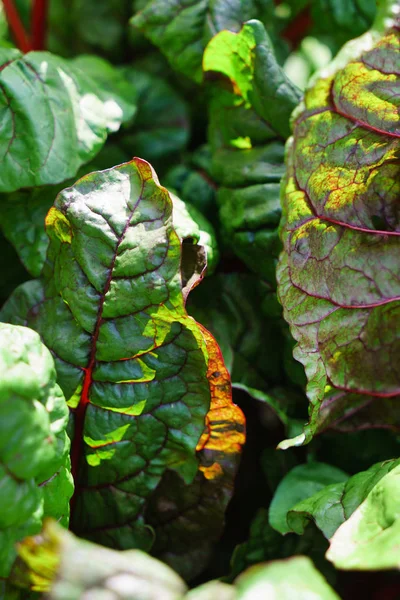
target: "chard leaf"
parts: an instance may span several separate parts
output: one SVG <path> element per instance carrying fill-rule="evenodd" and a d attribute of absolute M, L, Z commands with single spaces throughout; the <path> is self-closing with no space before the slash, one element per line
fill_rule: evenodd
<path fill-rule="evenodd" d="M 196 449 L 199 460 L 198 472 L 192 484 L 188 486 L 172 471 L 167 472 L 150 503 L 146 517 L 155 530 L 156 536 L 153 553 L 169 564 L 186 579 L 191 578 L 200 573 L 206 564 L 211 552 L 213 543 L 218 540 L 222 532 L 224 521 L 224 511 L 232 492 L 232 481 L 236 472 L 240 449 L 245 440 L 244 433 L 244 418 L 240 409 L 232 404 L 230 378 L 219 349 L 210 333 L 201 326 L 209 356 L 207 375 L 210 381 L 211 397 L 210 408 L 206 418 L 206 428 L 197 445 Z"/>
<path fill-rule="evenodd" d="M 0 578 L 7 578 L 16 556 L 15 543 L 26 536 L 40 531 L 43 516 L 53 516 L 67 527 L 69 516 L 69 500 L 73 491 L 69 455 L 70 442 L 66 434 L 68 412 L 64 397 L 55 380 L 54 362 L 49 352 L 41 342 L 37 333 L 25 327 L 0 323 L 0 493 Z"/>
<path fill-rule="evenodd" d="M 371 491 L 385 475 L 398 466 L 400 460 L 392 460 L 375 464 L 366 471 L 357 474 L 345 481 L 329 485 L 298 503 L 288 511 L 286 519 L 289 529 L 300 535 L 304 533 L 304 529 L 311 519 L 327 538 L 331 538 L 334 533 L 344 522 L 348 520 L 356 509 L 365 499 Z"/>
<path fill-rule="evenodd" d="M 289 118 L 300 97 L 299 91 L 291 83 L 275 59 L 271 42 L 262 24 L 257 21 L 248 21 L 238 33 L 222 31 L 211 40 L 204 53 L 203 66 L 206 80 L 211 82 L 210 122 L 209 135 L 212 152 L 212 175 L 220 186 L 216 196 L 225 242 L 248 267 L 270 283 L 275 283 L 275 269 L 281 246 L 278 234 L 278 227 L 281 211 L 279 197 L 279 181 L 284 172 L 284 141 L 289 134 Z"/>
<path fill-rule="evenodd" d="M 338 596 L 314 566 L 312 561 L 304 556 L 297 556 L 286 560 L 275 561 L 254 566 L 247 570 L 235 580 L 238 600 L 256 600 L 269 597 L 278 598 L 282 600 L 291 600 L 295 598 L 299 600 L 310 600 L 316 598 L 323 600 L 339 600 Z"/>
<path fill-rule="evenodd" d="M 281 317 L 281 310 L 273 290 L 265 283 L 252 274 L 240 273 L 222 273 L 205 280 L 188 299 L 188 310 L 197 320 L 205 325 L 215 336 L 222 351 L 234 385 L 240 384 L 266 391 L 282 382 L 285 378 L 284 365 L 281 358 L 286 344 L 285 324 Z M 274 339 L 274 350 L 264 341 Z"/>
<path fill-rule="evenodd" d="M 137 68 L 126 67 L 121 70 L 121 74 L 130 85 L 138 107 L 135 120 L 131 127 L 125 127 L 118 136 L 118 145 L 131 156 L 133 152 L 152 163 L 159 169 L 163 168 L 186 147 L 189 137 L 189 117 L 187 104 L 176 90 L 162 77 Z"/>
<path fill-rule="evenodd" d="M 27 324 L 38 331 L 55 357 L 58 379 L 73 415 L 72 469 L 76 485 L 71 521 L 73 530 L 85 537 L 118 548 L 151 548 L 155 535 L 144 515 L 166 471 L 174 471 L 187 487 L 193 482 L 201 464 L 199 441 L 207 424 L 209 408 L 213 412 L 213 398 L 218 399 L 219 388 L 208 371 L 217 345 L 185 311 L 180 266 L 182 253 L 180 240 L 173 227 L 171 201 L 166 189 L 160 186 L 151 166 L 140 158 L 103 172 L 91 173 L 59 194 L 46 219 L 50 245 L 41 281 L 34 281 L 18 288 L 3 310 L 1 318 Z M 218 456 L 218 460 L 227 461 L 226 474 L 224 464 L 215 467 L 217 474 L 224 476 L 229 492 L 223 492 L 214 506 L 221 519 L 230 494 L 240 446 L 244 439 L 243 431 L 235 446 Z M 235 408 L 226 389 L 224 420 L 219 426 L 235 429 L 238 418 L 243 428 L 241 411 Z M 202 532 L 206 539 L 216 527 L 215 521 L 203 524 Z M 201 482 L 207 479 L 206 472 L 201 472 Z M 168 507 L 168 501 L 159 508 Z"/>
<path fill-rule="evenodd" d="M 311 462 L 293 468 L 283 479 L 278 486 L 269 509 L 269 517 L 271 526 L 282 534 L 288 533 L 291 529 L 287 521 L 287 514 L 290 509 L 300 501 L 311 496 L 325 487 L 330 484 L 334 484 L 345 481 L 349 476 L 341 470 L 328 464 L 315 462 Z"/>
<path fill-rule="evenodd" d="M 177 600 L 183 597 L 187 586 L 168 566 L 138 550 L 118 552 L 80 539 L 59 527 L 55 522 L 48 520 L 41 534 L 27 539 L 19 546 L 19 552 L 26 575 L 33 589 L 47 591 L 49 600 L 79 600 L 84 597 L 107 599 L 123 598 L 130 600 L 148 599 Z"/>
<path fill-rule="evenodd" d="M 238 31 L 243 23 L 249 19 L 263 16 L 265 9 L 262 2 L 251 0 L 244 3 L 240 0 L 174 0 L 167 2 L 163 0 L 150 0 L 137 14 L 132 17 L 131 23 L 146 35 L 167 57 L 173 68 L 200 83 L 202 78 L 201 63 L 204 49 L 207 43 L 215 33 L 224 29 Z"/>
<path fill-rule="evenodd" d="M 170 169 L 166 174 L 163 180 L 164 185 L 169 189 L 175 190 L 180 198 L 196 208 L 204 215 L 214 222 L 215 220 L 215 199 L 216 185 L 211 176 L 211 152 L 208 145 L 198 147 L 195 152 L 188 157 L 184 164 L 180 164 Z"/>
<path fill-rule="evenodd" d="M 362 504 L 357 508 L 349 519 L 339 527 L 331 540 L 331 544 L 326 556 L 339 569 L 375 570 L 386 569 L 399 569 L 400 565 L 398 548 L 400 537 L 400 516 L 399 511 L 400 489 L 400 467 L 398 463 L 389 473 L 385 474 L 372 489 Z"/>
<path fill-rule="evenodd" d="M 383 412 L 378 409 L 375 423 L 372 410 L 366 420 L 373 426 L 391 425 L 394 405 L 399 403 L 400 384 L 397 367 L 400 349 L 397 323 L 400 316 L 400 287 L 397 268 L 400 237 L 400 226 L 398 206 L 399 178 L 398 69 L 399 34 L 395 28 L 381 35 L 381 22 L 388 23 L 384 13 L 378 15 L 376 28 L 345 48 L 330 66 L 326 68 L 305 94 L 304 106 L 295 113 L 293 138 L 287 148 L 287 178 L 283 185 L 283 210 L 282 237 L 284 248 L 278 271 L 279 293 L 286 319 L 297 342 L 294 355 L 304 366 L 307 375 L 310 419 L 302 435 L 281 444 L 282 448 L 309 442 L 314 435 L 331 424 L 344 419 L 374 401 L 385 405 Z M 389 423 L 381 423 L 386 412 Z"/>
<path fill-rule="evenodd" d="M 108 90 L 101 76 L 98 82 L 79 69 L 74 63 L 46 52 L 33 52 L 23 55 L 17 50 L 1 48 L 0 53 L 0 81 L 2 116 L 1 144 L 2 148 L 2 169 L 0 177 L 0 192 L 10 192 L 25 187 L 30 187 L 61 182 L 75 175 L 80 167 L 94 157 L 103 145 L 109 132 L 116 131 L 122 122 L 131 119 L 136 107 L 125 95 L 121 97 L 117 92 Z M 105 68 L 109 71 L 113 68 L 109 65 Z"/>

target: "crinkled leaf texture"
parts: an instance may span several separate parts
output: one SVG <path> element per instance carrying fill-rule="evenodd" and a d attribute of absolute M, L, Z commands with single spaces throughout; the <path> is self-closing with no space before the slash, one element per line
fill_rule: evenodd
<path fill-rule="evenodd" d="M 204 53 L 203 66 L 206 80 L 210 82 L 211 89 L 209 138 L 212 151 L 212 176 L 220 186 L 217 195 L 222 230 L 226 243 L 239 258 L 263 279 L 275 285 L 275 269 L 281 246 L 278 233 L 278 228 L 281 212 L 279 196 L 280 180 L 284 172 L 284 142 L 290 133 L 289 120 L 292 111 L 299 101 L 300 93 L 287 77 L 276 60 L 271 42 L 261 22 L 253 20 L 246 23 L 238 33 L 223 30 L 210 41 Z"/>
<path fill-rule="evenodd" d="M 183 247 L 173 226 L 171 200 L 166 189 L 160 186 L 152 167 L 140 158 L 108 170 L 90 174 L 59 194 L 46 219 L 50 244 L 42 279 L 20 286 L 4 308 L 1 318 L 27 324 L 38 331 L 55 358 L 58 380 L 73 415 L 72 468 L 76 486 L 72 507 L 72 528 L 82 536 L 121 549 L 136 547 L 150 549 L 154 540 L 153 520 L 156 532 L 163 515 L 176 503 L 174 531 L 163 534 L 170 553 L 188 551 L 193 542 L 186 530 L 190 527 L 198 529 L 196 544 L 215 539 L 219 534 L 244 438 L 244 419 L 240 410 L 232 404 L 229 379 L 220 356 L 219 368 L 209 369 L 219 351 L 215 341 L 186 313 L 180 267 Z M 175 476 L 185 495 L 195 488 L 189 513 L 176 497 L 174 489 L 166 489 L 162 479 Z M 213 508 L 217 517 L 208 519 L 203 513 L 201 494 L 211 479 L 216 488 Z M 224 432 L 226 445 L 215 455 L 213 443 Z M 145 519 L 150 500 L 152 504 L 151 517 Z M 158 493 L 165 499 L 157 504 Z M 222 393 L 223 405 L 217 405 Z M 201 568 L 200 559 L 194 567 Z"/>
<path fill-rule="evenodd" d="M 284 247 L 278 271 L 279 293 L 286 319 L 297 342 L 295 356 L 304 366 L 309 381 L 307 390 L 310 403 L 310 420 L 302 435 L 281 445 L 285 447 L 310 441 L 314 434 L 362 409 L 366 418 L 358 420 L 358 427 L 377 426 L 398 427 L 400 339 L 398 323 L 400 318 L 400 281 L 399 277 L 400 217 L 398 206 L 400 176 L 399 153 L 399 31 L 394 27 L 381 36 L 375 29 L 345 47 L 332 66 L 326 69 L 305 94 L 304 105 L 295 115 L 293 137 L 287 148 L 287 178 L 283 187 L 283 210 L 282 237 Z M 377 25 L 385 21 L 380 14 Z"/>
<path fill-rule="evenodd" d="M 135 109 L 123 83 L 113 92 L 119 74 L 115 74 L 113 91 L 105 83 L 104 70 L 109 73 L 112 68 L 106 61 L 96 60 L 101 72 L 99 80 L 93 79 L 72 62 L 46 52 L 33 52 L 23 55 L 14 48 L 1 48 L 0 53 L 0 102 L 2 114 L 2 124 L 0 138 L 2 149 L 1 157 L 0 192 L 9 192 L 25 187 L 32 187 L 45 184 L 54 184 L 75 176 L 80 166 L 91 159 L 101 148 L 110 132 L 116 131 L 122 122 L 128 120 L 133 116 Z"/>
<path fill-rule="evenodd" d="M 0 323 L 0 542 L 0 578 L 7 578 L 16 556 L 15 543 L 27 536 L 40 531 L 43 516 L 51 516 L 68 526 L 69 512 L 69 501 L 73 491 L 69 454 L 70 443 L 66 430 L 68 411 L 63 394 L 55 381 L 56 375 L 53 358 L 41 341 L 37 333 L 25 327 Z"/>
<path fill-rule="evenodd" d="M 372 570 L 389 569 L 400 569 L 399 553 L 400 533 L 400 465 L 396 465 L 391 471 L 383 476 L 370 492 L 365 500 L 345 523 L 341 525 L 332 538 L 330 547 L 327 553 L 327 558 L 332 561 L 337 568 L 344 569 Z"/>
<path fill-rule="evenodd" d="M 143 9 L 132 18 L 131 23 L 146 35 L 166 56 L 175 69 L 198 82 L 202 80 L 201 63 L 204 49 L 207 43 L 215 33 L 224 29 L 238 31 L 243 23 L 249 19 L 262 17 L 265 9 L 262 1 L 252 0 L 200 0 L 150 0 Z"/>

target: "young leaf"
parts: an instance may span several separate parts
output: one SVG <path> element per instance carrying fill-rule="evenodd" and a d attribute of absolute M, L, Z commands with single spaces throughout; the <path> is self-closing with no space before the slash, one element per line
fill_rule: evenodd
<path fill-rule="evenodd" d="M 196 81 L 201 83 L 201 63 L 204 49 L 207 43 L 215 33 L 224 29 L 238 31 L 244 21 L 262 16 L 263 12 L 262 3 L 252 0 L 244 3 L 240 0 L 174 0 L 167 2 L 163 0 L 150 0 L 141 11 L 132 17 L 131 23 L 146 35 L 167 57 L 173 68 Z"/>
<path fill-rule="evenodd" d="M 331 483 L 336 483 L 345 481 L 349 476 L 338 468 L 323 463 L 311 462 L 293 468 L 284 478 L 279 485 L 272 500 L 269 511 L 269 517 L 271 526 L 282 534 L 288 533 L 291 529 L 287 521 L 287 515 L 289 510 L 300 501 L 311 496 Z"/>
<path fill-rule="evenodd" d="M 339 569 L 377 570 L 384 569 L 399 569 L 400 565 L 398 548 L 400 539 L 400 515 L 399 511 L 400 489 L 400 466 L 397 465 L 376 484 L 363 502 L 346 522 L 341 525 L 332 538 L 330 547 L 326 556 Z"/>
<path fill-rule="evenodd" d="M 289 118 L 300 97 L 300 92 L 291 83 L 276 60 L 270 40 L 262 24 L 257 21 L 250 21 L 237 33 L 222 31 L 211 40 L 204 53 L 203 66 L 206 80 L 210 80 L 212 84 L 209 136 L 213 154 L 212 165 L 212 175 L 221 186 L 217 193 L 220 217 L 226 242 L 247 266 L 269 282 L 275 284 L 275 269 L 281 246 L 278 234 L 278 227 L 281 211 L 279 197 L 279 181 L 284 172 L 284 141 L 289 134 Z"/>
<path fill-rule="evenodd" d="M 306 443 L 327 424 L 344 418 L 372 401 L 398 401 L 400 389 L 397 365 L 400 349 L 397 323 L 400 315 L 400 289 L 397 266 L 400 238 L 400 225 L 397 201 L 400 188 L 398 156 L 399 141 L 397 60 L 399 48 L 399 31 L 395 28 L 381 36 L 381 22 L 388 23 L 384 13 L 378 15 L 376 28 L 344 49 L 331 66 L 326 68 L 305 95 L 304 107 L 296 113 L 293 138 L 288 147 L 288 173 L 283 188 L 284 215 L 282 233 L 284 248 L 278 271 L 279 291 L 285 317 L 297 342 L 295 356 L 304 366 L 309 381 L 307 390 L 310 401 L 310 421 L 301 437 L 284 443 L 281 447 Z"/>
<path fill-rule="evenodd" d="M 2 317 L 27 324 L 37 330 L 54 355 L 58 378 L 73 416 L 72 468 L 76 485 L 71 526 L 83 536 L 118 548 L 151 547 L 154 535 L 145 518 L 147 506 L 166 471 L 173 471 L 189 486 L 198 472 L 196 449 L 205 426 L 213 390 L 208 369 L 217 345 L 206 340 L 207 334 L 185 311 L 180 268 L 181 243 L 173 227 L 172 204 L 166 189 L 161 187 L 151 166 L 140 158 L 102 172 L 91 173 L 60 194 L 46 219 L 50 244 L 42 281 L 30 282 L 18 289 L 3 310 Z M 226 401 L 230 409 L 226 418 L 234 417 L 235 411 L 228 394 Z M 223 496 L 218 509 L 221 517 L 229 494 Z M 230 460 L 237 464 L 239 444 Z M 233 465 L 226 475 L 233 478 Z"/>
<path fill-rule="evenodd" d="M 0 495 L 0 578 L 7 578 L 16 556 L 15 543 L 28 535 L 36 533 L 40 530 L 43 516 L 52 516 L 68 526 L 69 502 L 73 489 L 69 468 L 69 440 L 66 434 L 68 412 L 64 397 L 55 381 L 54 362 L 49 352 L 41 342 L 37 333 L 27 328 L 6 324 L 0 324 Z"/>
<path fill-rule="evenodd" d="M 122 122 L 132 117 L 135 107 L 126 97 L 121 98 L 117 92 L 111 92 L 103 86 L 100 79 L 99 84 L 71 62 L 46 52 L 33 52 L 23 55 L 17 50 L 1 48 L 0 53 L 0 99 L 3 115 L 0 139 L 2 150 L 2 170 L 0 176 L 0 192 L 10 192 L 21 188 L 61 182 L 75 175 L 81 165 L 93 158 L 105 142 L 108 132 L 116 131 Z"/>

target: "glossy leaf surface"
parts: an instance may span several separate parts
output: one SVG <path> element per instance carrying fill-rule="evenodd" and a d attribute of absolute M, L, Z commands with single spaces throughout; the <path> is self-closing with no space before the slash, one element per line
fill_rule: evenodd
<path fill-rule="evenodd" d="M 51 516 L 60 520 L 63 525 L 68 525 L 69 503 L 73 488 L 70 472 L 69 450 L 70 444 L 66 431 L 68 412 L 63 394 L 55 381 L 54 362 L 49 352 L 41 342 L 37 333 L 27 328 L 6 324 L 0 324 L 0 495 L 0 578 L 6 578 L 16 557 L 15 543 L 27 535 L 40 532 L 43 516 Z"/>
<path fill-rule="evenodd" d="M 21 188 L 61 182 L 75 175 L 81 165 L 90 160 L 102 147 L 109 132 L 117 130 L 122 122 L 132 117 L 135 107 L 127 98 L 121 99 L 118 92 L 109 90 L 89 77 L 72 63 L 46 52 L 33 52 L 23 55 L 17 50 L 2 48 L 0 52 L 0 103 L 2 112 L 1 147 L 2 170 L 0 176 L 0 192 L 10 192 Z"/>
<path fill-rule="evenodd" d="M 226 245 L 252 270 L 270 283 L 275 283 L 275 269 L 278 255 L 281 247 L 278 234 L 278 226 L 281 213 L 279 197 L 279 181 L 284 172 L 284 142 L 289 133 L 289 116 L 301 97 L 299 92 L 286 76 L 276 60 L 271 42 L 262 24 L 257 21 L 250 21 L 243 26 L 239 33 L 223 31 L 214 37 L 208 45 L 204 54 L 203 65 L 206 80 L 210 82 L 211 93 L 209 137 L 212 153 L 212 175 L 220 186 L 216 196 Z"/>
<path fill-rule="evenodd" d="M 84 536 L 118 548 L 151 547 L 154 536 L 153 529 L 146 524 L 145 513 L 149 501 L 167 470 L 175 472 L 187 485 L 191 484 L 199 468 L 196 449 L 207 422 L 207 416 L 214 393 L 208 368 L 215 349 L 215 341 L 207 350 L 206 334 L 185 311 L 180 268 L 181 243 L 173 227 L 172 204 L 166 189 L 161 187 L 149 164 L 139 158 L 109 170 L 88 175 L 59 195 L 46 220 L 50 244 L 42 281 L 30 282 L 18 289 L 3 311 L 3 318 L 26 323 L 38 330 L 55 357 L 58 379 L 73 414 L 72 466 L 77 488 L 73 503 L 72 528 Z M 231 469 L 225 474 L 230 487 L 237 463 L 239 446 L 244 441 L 243 433 L 227 459 Z M 227 389 L 225 418 L 228 429 L 235 412 Z M 229 495 L 223 492 L 215 507 L 221 520 Z M 203 536 L 210 533 L 203 527 Z"/>
<path fill-rule="evenodd" d="M 251 0 L 244 3 L 240 0 L 174 0 L 167 2 L 160 0 L 150 0 L 143 9 L 132 18 L 131 23 L 146 35 L 167 57 L 175 69 L 198 82 L 202 80 L 201 65 L 204 48 L 207 43 L 216 32 L 226 29 L 238 31 L 244 21 L 262 16 L 264 10 L 263 3 Z"/>
<path fill-rule="evenodd" d="M 397 366 L 400 354 L 400 339 L 397 325 L 400 315 L 398 264 L 400 225 L 398 208 L 399 180 L 398 60 L 399 36 L 395 28 L 382 37 L 374 30 L 345 49 L 306 93 L 303 110 L 296 111 L 293 138 L 288 147 L 287 172 L 283 198 L 284 214 L 282 233 L 284 248 L 278 273 L 280 299 L 284 307 L 284 315 L 297 342 L 295 356 L 304 366 L 309 381 L 310 421 L 303 435 L 281 447 L 307 442 L 329 422 L 342 420 L 372 402 L 397 404 L 400 391 L 400 380 Z M 378 413 L 377 423 L 367 416 L 373 427 L 383 425 Z"/>

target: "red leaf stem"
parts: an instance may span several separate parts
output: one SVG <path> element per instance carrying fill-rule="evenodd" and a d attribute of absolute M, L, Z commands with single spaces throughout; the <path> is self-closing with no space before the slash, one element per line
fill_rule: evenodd
<path fill-rule="evenodd" d="M 18 13 L 13 0 L 3 0 L 3 4 L 6 17 L 13 36 L 15 40 L 17 46 L 21 51 L 25 53 L 29 52 L 32 48 L 31 42 Z"/>
<path fill-rule="evenodd" d="M 32 50 L 41 50 L 45 49 L 45 45 L 47 29 L 47 17 L 49 0 L 34 0 L 32 8 L 31 20 L 32 38 Z"/>

